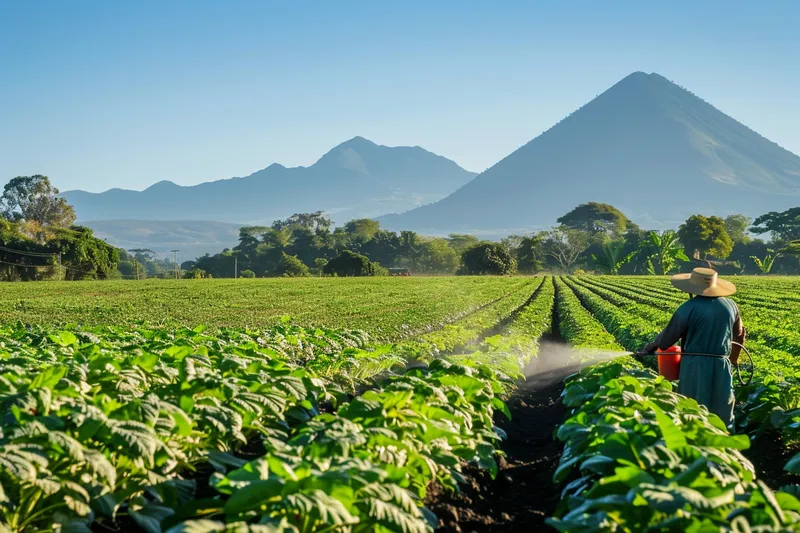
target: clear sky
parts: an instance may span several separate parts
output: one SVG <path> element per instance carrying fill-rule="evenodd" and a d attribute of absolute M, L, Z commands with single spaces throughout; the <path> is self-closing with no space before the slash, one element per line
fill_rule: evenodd
<path fill-rule="evenodd" d="M 0 1 L 0 184 L 17 175 L 47 174 L 61 190 L 80 188 L 97 192 L 114 187 L 141 189 L 164 178 L 183 185 L 249 174 L 276 161 L 287 166 L 310 165 L 333 146 L 357 135 L 385 145 L 418 145 L 452 159 L 471 171 L 482 171 L 633 71 L 657 72 L 687 88 L 770 139 L 800 154 L 800 3 L 794 0 L 752 1 L 483 1 L 347 1 L 287 2 L 219 0 Z"/>

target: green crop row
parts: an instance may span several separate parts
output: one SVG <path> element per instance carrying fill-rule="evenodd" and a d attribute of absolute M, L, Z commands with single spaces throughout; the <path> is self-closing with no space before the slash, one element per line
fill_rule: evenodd
<path fill-rule="evenodd" d="M 590 348 L 600 350 L 624 351 L 616 340 L 584 307 L 571 288 L 567 286 L 561 278 L 553 278 L 557 291 L 556 305 L 559 318 L 559 329 L 563 338 L 576 348 Z"/>
<path fill-rule="evenodd" d="M 528 283 L 515 291 L 480 310 L 467 316 L 461 320 L 445 325 L 440 329 L 405 340 L 394 345 L 394 351 L 410 358 L 428 360 L 441 354 L 451 352 L 460 347 L 464 347 L 480 339 L 483 333 L 510 317 L 516 311 L 521 308 L 531 299 L 532 295 L 542 284 L 545 278 L 530 278 Z"/>
<path fill-rule="evenodd" d="M 653 339 L 661 330 L 649 320 L 634 315 L 607 301 L 581 286 L 577 284 L 574 278 L 565 278 L 564 283 L 573 290 L 581 302 L 591 313 L 617 341 L 621 346 L 630 351 L 637 351 Z"/>
<path fill-rule="evenodd" d="M 566 445 L 553 481 L 567 484 L 563 490 L 560 511 L 547 522 L 560 531 L 575 533 L 654 531 L 669 532 L 800 531 L 800 490 L 797 486 L 775 493 L 755 477 L 753 465 L 739 452 L 750 445 L 748 437 L 728 435 L 724 423 L 693 400 L 674 393 L 670 384 L 650 371 L 638 369 L 628 360 L 594 366 L 567 380 L 563 401 L 572 411 L 571 417 L 558 429 L 557 436 Z"/>

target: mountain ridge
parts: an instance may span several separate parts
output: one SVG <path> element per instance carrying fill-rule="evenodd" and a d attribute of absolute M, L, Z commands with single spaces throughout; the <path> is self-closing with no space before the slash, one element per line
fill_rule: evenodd
<path fill-rule="evenodd" d="M 162 220 L 216 220 L 224 222 L 263 223 L 286 217 L 297 212 L 322 210 L 331 213 L 338 223 L 354 218 L 377 216 L 393 209 L 408 209 L 423 202 L 442 198 L 477 175 L 462 168 L 451 160 L 419 147 L 392 147 L 379 145 L 362 137 L 355 137 L 334 147 L 308 167 L 287 167 L 274 163 L 247 176 L 227 178 L 188 186 L 178 185 L 168 180 L 161 180 L 140 191 L 117 188 L 97 193 L 78 190 L 65 191 L 61 194 L 75 207 L 79 222 L 119 219 Z"/>

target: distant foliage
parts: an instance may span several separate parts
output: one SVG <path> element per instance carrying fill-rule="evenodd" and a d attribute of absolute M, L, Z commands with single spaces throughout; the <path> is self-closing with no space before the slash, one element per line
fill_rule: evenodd
<path fill-rule="evenodd" d="M 184 279 L 208 279 L 212 277 L 205 271 L 201 269 L 197 268 L 191 268 L 191 269 L 184 271 Z"/>
<path fill-rule="evenodd" d="M 458 273 L 464 275 L 506 275 L 513 274 L 516 270 L 517 266 L 516 261 L 507 248 L 499 243 L 487 242 L 481 242 L 471 246 L 464 251 L 461 257 L 461 266 Z"/>
<path fill-rule="evenodd" d="M 722 218 L 714 216 L 708 217 L 701 215 L 693 215 L 680 227 L 677 234 L 685 248 L 695 259 L 705 259 L 709 257 L 720 259 L 725 259 L 731 254 L 734 244 L 727 231 L 725 222 Z"/>
<path fill-rule="evenodd" d="M 310 268 L 297 258 L 298 257 L 288 255 L 284 253 L 278 268 L 275 272 L 278 275 L 285 277 L 306 277 L 310 276 Z"/>
<path fill-rule="evenodd" d="M 598 234 L 616 236 L 623 235 L 629 226 L 636 226 L 620 211 L 611 205 L 597 202 L 591 202 L 580 205 L 565 215 L 557 219 L 558 223 L 568 228 L 587 232 L 592 235 Z"/>
<path fill-rule="evenodd" d="M 796 207 L 783 212 L 770 212 L 759 217 L 755 220 L 751 229 L 754 233 L 758 234 L 771 233 L 774 239 L 787 241 L 791 241 L 800 239 L 800 207 Z"/>
<path fill-rule="evenodd" d="M 16 224 L 3 220 L 0 224 L 0 267 L 0 280 L 8 281 L 59 280 L 78 280 L 107 279 L 121 276 L 118 270 L 120 258 L 119 251 L 102 240 L 96 238 L 90 229 L 78 226 L 70 228 L 50 228 L 45 238 L 34 238 L 23 229 L 27 226 L 23 223 Z"/>
<path fill-rule="evenodd" d="M 340 277 L 361 276 L 373 276 L 376 274 L 374 264 L 365 256 L 348 250 L 344 250 L 336 257 L 327 263 L 323 268 L 324 275 L 335 275 Z"/>
<path fill-rule="evenodd" d="M 39 175 L 32 176 L 19 176 L 12 179 L 5 185 L 3 193 L 0 197 L 0 209 L 4 218 L 10 221 L 17 222 L 27 221 L 36 223 L 44 227 L 54 227 L 65 228 L 71 226 L 76 220 L 75 210 L 62 198 L 58 198 L 59 190 L 52 186 L 47 176 Z"/>

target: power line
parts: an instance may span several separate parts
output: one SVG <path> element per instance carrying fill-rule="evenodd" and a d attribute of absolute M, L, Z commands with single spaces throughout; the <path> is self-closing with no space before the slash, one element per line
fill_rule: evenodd
<path fill-rule="evenodd" d="M 32 252 L 12 249 L 4 246 L 0 246 L 0 250 L 15 254 L 36 257 L 53 257 L 58 255 L 58 253 L 54 253 Z"/>
<path fill-rule="evenodd" d="M 28 268 L 54 268 L 58 265 L 50 264 L 52 265 L 35 265 L 9 262 L 0 260 L 0 264 L 3 264 Z"/>

